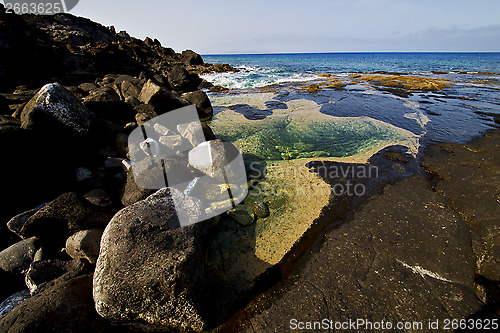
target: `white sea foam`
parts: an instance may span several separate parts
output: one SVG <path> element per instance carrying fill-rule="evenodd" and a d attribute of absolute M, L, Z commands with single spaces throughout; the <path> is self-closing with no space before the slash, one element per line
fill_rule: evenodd
<path fill-rule="evenodd" d="M 299 82 L 305 82 L 317 79 L 319 78 L 316 74 L 308 73 L 293 73 L 281 71 L 277 69 L 255 67 L 242 65 L 237 67 L 240 72 L 216 73 L 204 74 L 200 76 L 215 85 L 221 86 L 234 89 L 242 89 L 263 87 L 268 85 L 277 84 Z"/>

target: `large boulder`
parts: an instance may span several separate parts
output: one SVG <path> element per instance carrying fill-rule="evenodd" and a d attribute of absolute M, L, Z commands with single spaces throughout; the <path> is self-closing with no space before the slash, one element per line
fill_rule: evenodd
<path fill-rule="evenodd" d="M 174 200 L 194 219 L 204 212 L 198 201 L 174 189 L 164 188 L 144 200 L 127 207 L 118 212 L 106 228 L 102 237 L 100 253 L 97 262 L 94 278 L 94 299 L 97 311 L 104 318 L 120 323 L 125 323 L 141 330 L 188 330 L 201 331 L 205 325 L 203 298 L 206 292 L 204 285 L 204 257 L 203 253 L 204 241 L 204 223 L 198 223 L 181 228 L 174 204 Z"/>
<path fill-rule="evenodd" d="M 153 105 L 155 107 L 155 111 L 159 114 L 179 108 L 190 104 L 181 98 L 170 91 L 167 88 L 153 80 L 148 80 L 144 85 L 138 97 L 139 101 L 144 103 Z"/>
<path fill-rule="evenodd" d="M 206 93 L 200 90 L 198 90 L 193 92 L 189 92 L 182 95 L 184 99 L 196 105 L 198 113 L 200 120 L 205 121 L 210 121 L 213 116 L 213 109 L 210 101 Z"/>
<path fill-rule="evenodd" d="M 92 288 L 92 274 L 80 276 L 51 287 L 40 293 L 28 299 L 5 315 L 0 318 L 0 332 L 6 332 L 97 332 L 101 332 L 111 327 L 103 319 L 99 317 L 95 310 L 91 292 Z"/>
<path fill-rule="evenodd" d="M 57 82 L 43 86 L 24 108 L 21 114 L 22 127 L 26 129 L 34 129 L 46 132 L 63 131 L 78 135 L 84 135 L 88 133 L 94 115 L 84 107 L 74 95 Z"/>
<path fill-rule="evenodd" d="M 192 91 L 196 90 L 198 86 L 201 82 L 201 80 L 198 75 L 189 73 L 183 66 L 176 65 L 169 71 L 168 76 L 168 80 L 170 84 L 176 91 L 183 92 Z"/>

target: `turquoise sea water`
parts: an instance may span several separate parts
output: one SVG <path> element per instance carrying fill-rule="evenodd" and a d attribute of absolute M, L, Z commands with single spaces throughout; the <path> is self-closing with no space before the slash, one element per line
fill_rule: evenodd
<path fill-rule="evenodd" d="M 343 126 L 341 132 L 338 125 L 313 130 L 317 136 L 327 135 L 320 145 L 302 137 L 298 142 L 314 146 L 307 149 L 297 149 L 295 139 L 287 148 L 285 139 L 270 148 L 277 147 L 275 152 L 265 152 L 270 156 L 288 154 L 300 156 L 326 151 L 332 156 L 345 154 L 372 145 L 372 140 L 365 137 L 364 127 L 357 125 L 354 120 L 360 117 L 391 125 L 402 131 L 408 131 L 418 137 L 420 149 L 433 142 L 465 142 L 484 133 L 489 129 L 500 127 L 500 53 L 329 53 L 323 54 L 216 55 L 203 56 L 205 63 L 227 63 L 240 70 L 235 73 L 216 73 L 201 76 L 214 84 L 232 89 L 230 93 L 210 93 L 216 114 L 228 109 L 244 115 L 248 120 L 261 120 L 270 117 L 270 127 L 272 115 L 277 110 L 287 108 L 286 104 L 301 99 L 312 101 L 323 115 L 351 120 L 349 127 Z M 375 72 L 406 74 L 450 82 L 449 86 L 437 91 L 408 91 L 403 93 L 381 87 L 368 81 L 353 83 L 350 74 Z M 336 78 L 350 83 L 340 89 L 324 87 L 318 92 L 308 92 L 301 89 L 310 84 L 324 84 L 328 78 L 318 76 L 325 73 L 334 74 Z M 270 129 L 262 130 L 259 135 L 260 142 L 274 141 L 276 136 L 286 138 L 293 132 L 288 125 L 285 132 L 271 127 L 274 136 L 266 136 Z M 258 105 L 244 96 L 255 96 L 258 100 L 265 90 L 272 91 L 274 96 Z M 377 125 L 376 133 L 382 137 L 392 134 Z M 225 139 L 237 140 L 240 134 Z M 341 142 L 347 142 L 349 149 L 345 149 Z"/>

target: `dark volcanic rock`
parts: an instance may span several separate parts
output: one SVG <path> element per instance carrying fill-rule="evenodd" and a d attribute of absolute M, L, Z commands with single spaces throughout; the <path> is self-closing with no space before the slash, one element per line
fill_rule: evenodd
<path fill-rule="evenodd" d="M 39 235 L 41 239 L 50 240 L 52 243 L 60 235 L 66 240 L 65 234 L 70 230 L 99 228 L 100 227 L 105 227 L 112 217 L 114 212 L 94 205 L 79 196 L 75 193 L 65 193 L 46 205 L 27 220 L 20 233 L 24 237 L 29 237 L 35 235 Z"/>
<path fill-rule="evenodd" d="M 432 146 L 427 156 L 423 159 L 422 166 L 435 177 L 436 191 L 446 198 L 454 209 L 458 211 L 466 220 L 468 224 L 476 230 L 479 235 L 474 241 L 478 270 L 481 280 L 488 280 L 492 283 L 497 285 L 500 280 L 500 251 L 498 251 L 498 243 L 500 239 L 500 206 L 498 202 L 500 195 L 499 180 L 500 168 L 500 158 L 498 154 L 500 146 L 500 131 L 496 130 L 466 145 L 462 144 L 444 143 Z M 482 300 L 487 302 L 491 299 L 496 299 L 496 303 L 500 301 L 500 288 L 496 289 L 495 296 L 487 295 L 481 295 Z"/>
<path fill-rule="evenodd" d="M 255 313 L 246 327 L 252 327 L 252 332 L 285 331 L 290 328 L 290 320 L 294 318 L 304 321 L 316 321 L 326 318 L 335 322 L 343 322 L 355 318 L 362 318 L 371 322 L 414 322 L 450 318 L 465 318 L 480 309 L 481 304 L 475 295 L 474 277 L 475 265 L 471 244 L 471 233 L 465 221 L 446 205 L 447 201 L 429 188 L 427 181 L 420 175 L 385 188 L 383 195 L 373 198 L 355 213 L 352 221 L 327 232 L 319 249 L 300 262 L 300 277 L 281 284 L 277 293 L 262 310 Z"/>
<path fill-rule="evenodd" d="M 102 332 L 110 327 L 103 319 L 99 317 L 95 310 L 92 295 L 92 274 L 81 276 L 51 287 L 40 293 L 28 299 L 0 319 L 0 331 L 5 332 L 97 332 Z"/>
<path fill-rule="evenodd" d="M 196 90 L 198 86 L 201 82 L 201 79 L 197 75 L 189 73 L 183 66 L 176 65 L 169 71 L 168 75 L 168 79 L 171 86 L 177 91 L 183 92 L 192 91 Z"/>
<path fill-rule="evenodd" d="M 201 56 L 193 51 L 191 50 L 186 50 L 182 51 L 182 60 L 185 65 L 198 65 L 203 64 L 203 60 Z"/>
<path fill-rule="evenodd" d="M 193 92 L 189 92 L 182 95 L 184 99 L 196 105 L 198 113 L 200 120 L 205 121 L 210 121 L 213 116 L 213 109 L 210 101 L 206 93 L 200 90 L 198 90 Z"/>
<path fill-rule="evenodd" d="M 203 300 L 206 293 L 204 282 L 204 257 L 203 252 L 204 240 L 203 235 L 204 223 L 198 223 L 185 227 L 179 228 L 179 222 L 174 208 L 173 199 L 170 194 L 183 196 L 182 192 L 172 189 L 162 189 L 146 199 L 123 209 L 115 215 L 103 234 L 100 252 L 95 272 L 93 293 L 97 311 L 100 315 L 109 320 L 132 325 L 137 329 L 152 330 L 190 330 L 201 331 L 205 325 L 203 314 Z M 184 196 L 183 204 L 186 209 L 190 209 L 191 217 L 202 213 L 199 204 L 192 198 Z"/>
<path fill-rule="evenodd" d="M 22 127 L 26 129 L 34 129 L 47 132 L 62 131 L 78 135 L 84 135 L 88 133 L 94 115 L 85 108 L 82 105 L 75 96 L 58 83 L 46 84 L 28 103 L 24 108 L 21 117 Z"/>

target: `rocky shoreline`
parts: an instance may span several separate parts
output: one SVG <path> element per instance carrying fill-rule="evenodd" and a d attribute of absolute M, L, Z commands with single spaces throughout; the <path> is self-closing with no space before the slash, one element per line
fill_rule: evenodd
<path fill-rule="evenodd" d="M 307 254 L 294 262 L 292 268 L 284 263 L 284 278 L 270 290 L 263 293 L 229 320 L 219 331 L 277 332 L 288 331 L 292 322 L 313 323 L 326 319 L 339 323 L 360 318 L 370 322 L 402 322 L 423 323 L 424 328 L 432 321 L 454 318 L 479 320 L 499 318 L 500 312 L 498 236 L 499 190 L 498 186 L 500 130 L 493 130 L 467 144 L 440 143 L 429 147 L 420 165 L 413 165 L 415 176 L 398 178 L 382 176 L 374 181 L 382 181 L 370 195 L 357 202 L 348 197 L 336 198 L 328 205 L 333 208 L 323 211 L 323 216 L 343 221 L 340 225 L 330 225 L 328 229 L 321 228 L 321 236 L 300 252 Z M 409 160 L 398 152 L 388 150 L 374 156 L 369 163 L 382 166 L 388 159 L 398 166 L 408 166 Z M 334 162 L 319 162 L 310 164 L 311 170 L 319 170 L 321 166 L 338 167 Z M 322 177 L 328 182 L 338 182 L 338 179 L 329 179 L 327 171 Z M 447 331 L 441 326 L 436 331 Z"/>
<path fill-rule="evenodd" d="M 498 205 L 499 191 L 498 129 L 468 144 L 439 144 L 431 147 L 421 163 L 398 146 L 380 144 L 381 151 L 365 161 L 346 163 L 312 154 L 296 160 L 266 165 L 268 177 L 248 175 L 250 198 L 223 216 L 180 228 L 173 201 L 178 197 L 194 216 L 205 208 L 188 193 L 171 188 L 156 191 L 138 187 L 130 167 L 129 134 L 154 118 L 181 107 L 195 105 L 204 139 L 222 156 L 230 154 L 212 132 L 213 107 L 205 91 L 226 91 L 199 78 L 198 73 L 235 71 L 231 66 L 204 64 L 202 57 L 189 49 L 179 54 L 150 38 L 142 41 L 80 17 L 65 14 L 42 16 L 6 14 L 0 6 L 0 45 L 7 55 L 0 65 L 0 142 L 5 158 L 0 168 L 4 178 L 0 233 L 0 277 L 4 283 L 0 300 L 0 332 L 27 331 L 106 332 L 141 331 L 288 331 L 290 318 L 306 321 L 364 318 L 371 320 L 412 321 L 451 318 L 498 318 L 500 269 Z M 172 129 L 160 128 L 159 149 L 175 150 L 179 141 L 188 144 L 192 152 L 201 144 L 187 125 Z M 165 162 L 164 168 L 200 177 L 210 173 L 179 150 L 174 158 Z M 322 190 L 317 196 L 300 193 L 269 198 L 254 192 L 263 187 L 288 188 L 292 183 L 301 188 Z M 292 101 L 287 105 L 271 105 L 284 114 L 294 108 L 306 110 L 303 117 L 296 111 L 297 124 L 306 124 L 309 101 Z M 221 203 L 227 185 L 214 182 L 200 184 L 200 190 Z M 431 89 L 440 82 L 403 80 L 396 85 L 382 81 L 384 89 L 409 89 L 407 84 Z M 335 185 L 351 183 L 367 187 L 363 195 L 333 195 Z M 361 169 L 375 166 L 381 173 L 365 176 L 330 171 Z M 298 174 L 282 175 L 288 166 L 302 171 Z M 354 77 L 353 80 L 382 80 L 373 76 Z M 329 84 L 338 89 L 342 84 L 329 77 Z M 280 154 L 294 156 L 300 153 L 284 149 Z"/>

